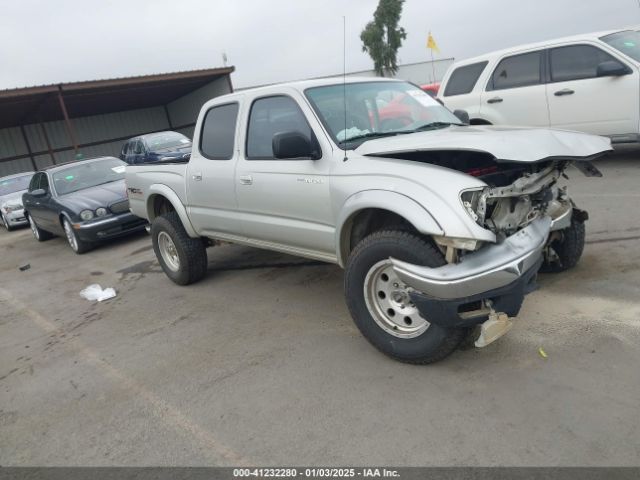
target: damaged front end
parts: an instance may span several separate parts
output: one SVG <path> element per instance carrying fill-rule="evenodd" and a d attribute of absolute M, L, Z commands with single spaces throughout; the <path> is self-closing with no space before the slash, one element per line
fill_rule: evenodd
<path fill-rule="evenodd" d="M 515 164 L 505 165 L 500 168 L 480 169 L 475 175 L 486 183 L 486 187 L 460 192 L 461 205 L 475 223 L 496 234 L 496 243 L 491 244 L 465 239 L 433 238 L 446 256 L 447 265 L 439 268 L 429 268 L 391 259 L 394 270 L 402 281 L 410 288 L 412 301 L 428 321 L 448 328 L 469 327 L 482 324 L 480 336 L 475 345 L 481 347 L 487 345 L 506 333 L 512 327 L 509 318 L 518 314 L 525 295 L 535 289 L 536 275 L 545 258 L 546 250 L 555 232 L 569 227 L 572 221 L 585 221 L 587 213 L 576 209 L 564 186 L 557 184 L 571 162 L 561 158 L 524 166 Z M 599 176 L 600 172 L 590 164 L 577 167 L 589 176 Z"/>

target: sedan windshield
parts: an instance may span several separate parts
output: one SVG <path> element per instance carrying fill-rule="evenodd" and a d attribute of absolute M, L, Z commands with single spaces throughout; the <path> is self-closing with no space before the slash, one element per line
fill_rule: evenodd
<path fill-rule="evenodd" d="M 125 169 L 126 163 L 116 158 L 107 158 L 103 159 L 78 163 L 54 172 L 52 176 L 56 192 L 60 195 L 63 195 L 99 185 L 109 183 L 123 179 L 125 175 Z"/>
<path fill-rule="evenodd" d="M 16 177 L 0 179 L 0 196 L 2 196 L 18 192 L 27 189 L 31 179 L 32 174 Z"/>
<path fill-rule="evenodd" d="M 151 135 L 145 138 L 145 140 L 150 150 L 153 151 L 175 147 L 180 147 L 187 146 L 191 143 L 189 139 L 183 135 L 176 132 L 165 132 Z"/>
<path fill-rule="evenodd" d="M 599 38 L 604 42 L 636 61 L 640 62 L 640 32 L 636 31 L 622 31 Z"/>
<path fill-rule="evenodd" d="M 335 142 L 342 146 L 346 144 L 352 148 L 369 139 L 446 127 L 453 124 L 460 125 L 460 120 L 438 102 L 418 87 L 405 82 L 372 82 L 341 84 L 309 88 L 305 92 L 313 107 Z"/>

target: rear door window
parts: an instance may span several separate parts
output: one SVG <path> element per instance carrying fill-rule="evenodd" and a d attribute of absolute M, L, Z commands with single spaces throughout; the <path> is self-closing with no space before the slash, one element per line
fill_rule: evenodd
<path fill-rule="evenodd" d="M 497 90 L 524 87 L 541 84 L 542 51 L 533 52 L 517 55 L 505 58 L 501 61 L 493 72 L 488 90 Z"/>
<path fill-rule="evenodd" d="M 207 158 L 217 160 L 228 160 L 233 157 L 237 117 L 239 108 L 238 103 L 234 103 L 214 107 L 208 110 L 204 119 L 200 137 L 200 152 Z"/>
<path fill-rule="evenodd" d="M 596 47 L 588 45 L 574 45 L 570 46 L 555 48 L 550 50 L 551 82 L 558 82 L 583 79 L 596 78 L 598 65 L 603 62 L 612 61 L 622 64 L 609 54 Z"/>
<path fill-rule="evenodd" d="M 484 70 L 488 62 L 486 61 L 460 67 L 454 70 L 448 81 L 444 92 L 444 96 L 452 96 L 470 93 L 475 86 L 479 77 Z"/>

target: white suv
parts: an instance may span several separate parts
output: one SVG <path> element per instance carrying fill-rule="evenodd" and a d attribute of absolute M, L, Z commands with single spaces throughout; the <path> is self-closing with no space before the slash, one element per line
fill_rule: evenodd
<path fill-rule="evenodd" d="M 616 143 L 640 142 L 640 33 L 634 29 L 587 34 L 512 48 L 457 62 L 450 67 L 443 80 L 438 96 L 450 110 L 463 109 L 469 112 L 471 124 L 502 124 L 550 127 L 608 136 Z"/>

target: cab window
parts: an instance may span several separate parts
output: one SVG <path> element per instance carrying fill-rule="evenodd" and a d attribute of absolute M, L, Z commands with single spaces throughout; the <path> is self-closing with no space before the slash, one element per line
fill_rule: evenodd
<path fill-rule="evenodd" d="M 200 138 L 200 151 L 206 158 L 216 160 L 228 160 L 232 158 L 234 150 L 236 125 L 239 107 L 237 103 L 232 103 L 213 107 L 207 111 L 203 123 Z"/>
<path fill-rule="evenodd" d="M 292 98 L 285 96 L 274 96 L 256 99 L 251 108 L 247 132 L 246 151 L 247 159 L 275 159 L 272 147 L 273 136 L 277 133 L 289 131 L 296 131 L 301 133 L 311 140 L 315 139 L 312 131 L 303 113 L 296 102 Z"/>

